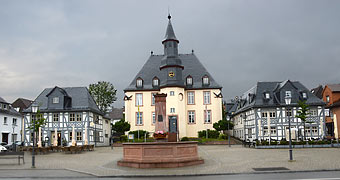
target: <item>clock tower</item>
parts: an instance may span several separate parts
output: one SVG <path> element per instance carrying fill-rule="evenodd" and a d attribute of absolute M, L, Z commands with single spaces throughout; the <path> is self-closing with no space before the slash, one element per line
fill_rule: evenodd
<path fill-rule="evenodd" d="M 182 72 L 184 68 L 178 54 L 178 44 L 179 42 L 176 37 L 171 23 L 171 17 L 169 14 L 168 18 L 169 20 L 164 40 L 163 39 L 162 43 L 164 47 L 164 56 L 161 61 L 161 64 L 160 69 L 162 73 L 166 75 L 166 79 L 165 79 L 161 82 L 160 87 L 184 87 L 184 82 L 182 78 Z"/>

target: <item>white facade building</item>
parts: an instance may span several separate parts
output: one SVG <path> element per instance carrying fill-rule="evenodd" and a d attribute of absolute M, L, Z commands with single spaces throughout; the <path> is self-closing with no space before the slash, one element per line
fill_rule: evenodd
<path fill-rule="evenodd" d="M 2 98 L 0 96 L 0 141 L 9 144 L 11 144 L 16 141 L 21 141 L 22 120 L 22 115 L 18 112 L 7 102 Z"/>

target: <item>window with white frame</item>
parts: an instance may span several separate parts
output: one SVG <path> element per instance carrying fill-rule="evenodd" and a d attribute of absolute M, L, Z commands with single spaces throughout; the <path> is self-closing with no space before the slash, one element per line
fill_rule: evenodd
<path fill-rule="evenodd" d="M 205 91 L 203 92 L 204 98 L 204 104 L 210 104 L 210 91 Z"/>
<path fill-rule="evenodd" d="M 142 106 L 143 104 L 143 94 L 141 93 L 137 93 L 136 96 L 136 106 Z"/>
<path fill-rule="evenodd" d="M 285 97 L 287 98 L 291 98 L 292 96 L 291 91 L 285 91 Z"/>
<path fill-rule="evenodd" d="M 192 85 L 193 84 L 193 80 L 192 77 L 187 77 L 186 80 L 186 84 L 188 85 Z"/>
<path fill-rule="evenodd" d="M 312 116 L 317 116 L 317 110 L 315 109 L 310 109 L 309 111 L 309 115 Z"/>
<path fill-rule="evenodd" d="M 188 123 L 195 123 L 195 111 L 188 111 Z"/>
<path fill-rule="evenodd" d="M 268 127 L 263 127 L 263 135 L 266 136 L 268 135 Z"/>
<path fill-rule="evenodd" d="M 7 117 L 4 117 L 4 124 L 7 124 Z"/>
<path fill-rule="evenodd" d="M 276 135 L 277 131 L 277 128 L 276 127 L 272 127 L 270 128 L 271 134 L 272 135 Z"/>
<path fill-rule="evenodd" d="M 329 103 L 330 101 L 330 97 L 328 96 L 326 96 L 326 102 Z"/>
<path fill-rule="evenodd" d="M 270 99 L 270 94 L 269 93 L 265 93 L 265 97 L 266 99 Z"/>
<path fill-rule="evenodd" d="M 76 116 L 76 121 L 82 121 L 82 114 L 81 113 L 77 113 Z"/>
<path fill-rule="evenodd" d="M 137 112 L 136 115 L 136 124 L 139 125 L 143 125 L 143 113 L 141 112 Z"/>
<path fill-rule="evenodd" d="M 12 124 L 15 125 L 17 125 L 17 119 L 15 118 L 12 119 Z"/>
<path fill-rule="evenodd" d="M 59 102 L 59 97 L 53 97 L 53 104 L 58 104 Z"/>
<path fill-rule="evenodd" d="M 194 92 L 187 92 L 188 98 L 188 104 L 195 104 L 194 96 Z"/>
<path fill-rule="evenodd" d="M 170 96 L 174 96 L 175 94 L 175 92 L 174 91 L 170 91 Z"/>
<path fill-rule="evenodd" d="M 175 113 L 175 108 L 170 108 L 170 113 Z"/>
<path fill-rule="evenodd" d="M 141 79 L 137 79 L 136 82 L 136 86 L 139 87 L 143 87 L 143 80 Z"/>
<path fill-rule="evenodd" d="M 292 110 L 291 109 L 287 109 L 286 112 L 286 116 L 292 116 Z"/>
<path fill-rule="evenodd" d="M 69 132 L 69 140 L 72 141 L 72 132 L 73 131 Z M 55 137 L 56 139 L 56 134 Z"/>
<path fill-rule="evenodd" d="M 276 112 L 272 112 L 274 111 L 270 112 L 269 113 L 270 118 L 276 118 Z"/>
<path fill-rule="evenodd" d="M 202 82 L 203 80 L 203 85 L 209 85 L 209 77 L 205 76 L 204 75 Z"/>
<path fill-rule="evenodd" d="M 312 128 L 312 132 L 313 134 L 317 134 L 318 132 L 318 127 L 314 126 Z"/>
<path fill-rule="evenodd" d="M 211 110 L 205 110 L 204 113 L 204 122 L 207 123 L 211 123 Z"/>
<path fill-rule="evenodd" d="M 151 105 L 155 105 L 155 97 L 156 93 L 152 93 L 151 96 Z"/>
<path fill-rule="evenodd" d="M 152 112 L 152 123 L 155 124 L 156 122 L 156 116 L 155 112 Z"/>
<path fill-rule="evenodd" d="M 53 122 L 55 122 L 59 121 L 59 114 L 58 113 L 54 113 L 53 116 Z"/>
<path fill-rule="evenodd" d="M 71 122 L 75 121 L 75 113 L 70 113 L 69 118 L 70 123 Z"/>
<path fill-rule="evenodd" d="M 82 132 L 76 132 L 76 140 L 78 141 L 82 141 Z"/>
<path fill-rule="evenodd" d="M 153 80 L 153 85 L 154 87 L 159 86 L 159 79 L 155 78 Z"/>
<path fill-rule="evenodd" d="M 267 112 L 262 112 L 262 118 L 267 117 Z"/>
<path fill-rule="evenodd" d="M 308 93 L 304 92 L 302 94 L 303 99 L 307 99 L 307 94 Z"/>
<path fill-rule="evenodd" d="M 6 110 L 7 109 L 7 105 L 5 104 L 3 104 L 3 109 Z"/>

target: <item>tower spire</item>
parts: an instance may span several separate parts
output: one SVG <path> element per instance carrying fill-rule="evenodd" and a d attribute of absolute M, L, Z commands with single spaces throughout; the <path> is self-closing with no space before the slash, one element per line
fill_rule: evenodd
<path fill-rule="evenodd" d="M 161 42 L 164 43 L 166 41 L 173 40 L 171 41 L 176 41 L 178 44 L 179 42 L 176 37 L 173 29 L 171 21 L 171 16 L 169 12 L 168 17 L 168 24 L 165 36 L 163 41 Z"/>

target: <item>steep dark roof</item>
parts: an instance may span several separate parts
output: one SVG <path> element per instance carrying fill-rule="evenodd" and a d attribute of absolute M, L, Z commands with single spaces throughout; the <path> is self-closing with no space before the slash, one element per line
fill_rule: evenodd
<path fill-rule="evenodd" d="M 113 108 L 112 111 L 111 110 L 108 114 L 108 117 L 113 120 L 116 119 L 121 119 L 123 118 L 123 114 L 124 110 L 123 108 Z"/>
<path fill-rule="evenodd" d="M 169 14 L 168 18 L 169 20 L 165 36 L 163 42 L 167 40 L 174 40 L 178 41 L 175 35 L 171 22 L 171 17 Z"/>
<path fill-rule="evenodd" d="M 186 87 L 186 89 L 220 89 L 222 88 L 213 78 L 194 54 L 179 54 L 178 58 L 179 57 L 182 61 L 184 68 L 182 75 L 183 80 L 185 81 L 186 77 L 190 75 L 193 79 L 193 85 L 190 87 Z M 124 91 L 145 90 L 159 90 L 159 87 L 152 87 L 152 80 L 155 76 L 159 78 L 161 84 L 167 78 L 165 73 L 161 73 L 160 69 L 161 61 L 164 56 L 162 55 L 151 55 L 140 71 L 138 72 L 136 76 L 130 84 Z M 207 86 L 202 86 L 202 77 L 206 75 L 209 77 L 210 84 Z M 136 88 L 136 78 L 143 78 L 143 88 Z"/>
<path fill-rule="evenodd" d="M 27 99 L 21 98 L 19 98 L 13 102 L 12 105 L 13 108 L 19 108 L 19 112 L 21 112 L 26 109 L 31 105 L 33 101 Z"/>
<path fill-rule="evenodd" d="M 323 86 L 321 85 L 318 86 L 318 87 L 311 89 L 311 92 L 316 96 L 321 99 L 323 98 L 322 94 L 323 90 Z"/>
<path fill-rule="evenodd" d="M 64 87 L 66 88 L 61 88 L 67 93 L 68 97 L 72 97 L 72 104 L 70 109 L 65 109 L 65 111 L 79 111 L 88 110 L 101 114 L 103 114 L 99 109 L 95 102 L 93 98 L 86 87 Z M 35 100 L 35 102 L 39 105 L 39 109 L 43 112 L 46 112 L 50 110 L 47 107 L 48 99 L 47 95 L 56 88 L 47 88 L 43 90 L 43 91 Z M 29 109 L 24 110 L 24 112 L 31 112 L 31 108 L 27 108 Z"/>
<path fill-rule="evenodd" d="M 9 109 L 3 110 L 5 109 L 0 108 L 0 113 L 12 115 L 17 116 L 21 116 L 21 114 L 14 109 L 7 101 L 0 97 L 0 103 L 7 104 L 7 105 Z"/>
<path fill-rule="evenodd" d="M 298 81 L 294 82 L 288 80 L 281 82 L 258 82 L 256 86 L 253 87 L 244 93 L 237 102 L 237 108 L 236 113 L 238 113 L 253 107 L 270 107 L 285 106 L 285 101 L 281 91 L 282 88 L 287 88 L 292 91 L 292 99 L 291 104 L 296 106 L 298 101 L 302 99 L 302 92 L 308 93 L 307 94 L 306 104 L 311 105 L 326 105 L 323 101 L 317 97 Z M 264 96 L 265 92 L 270 94 L 270 99 L 265 99 Z"/>

